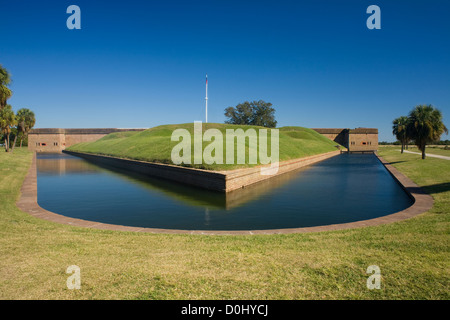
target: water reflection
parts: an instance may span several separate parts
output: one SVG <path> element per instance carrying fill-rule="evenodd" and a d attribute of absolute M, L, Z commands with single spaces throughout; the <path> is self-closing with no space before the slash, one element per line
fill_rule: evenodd
<path fill-rule="evenodd" d="M 323 161 L 314 165 L 284 174 L 226 194 L 202 189 L 126 171 L 104 165 L 94 164 L 80 158 L 65 154 L 37 154 L 38 181 L 38 202 L 43 208 L 71 217 L 107 223 L 141 227 L 198 230 L 242 230 L 304 227 L 349 222 L 374 218 L 400 211 L 411 205 L 411 201 L 374 155 L 341 155 Z"/>
<path fill-rule="evenodd" d="M 36 157 L 38 172 L 42 174 L 51 175 L 63 175 L 67 173 L 83 173 L 81 174 L 95 173 L 99 171 L 99 168 L 92 164 L 88 162 L 84 161 L 80 161 L 80 159 L 64 154 L 41 153 Z"/>
<path fill-rule="evenodd" d="M 119 177 L 121 179 L 137 185 L 151 192 L 163 193 L 171 198 L 184 203 L 187 205 L 219 209 L 230 209 L 241 206 L 246 203 L 256 200 L 268 193 L 284 185 L 297 176 L 304 168 L 298 170 L 293 172 L 275 177 L 271 179 L 259 182 L 241 189 L 226 193 L 212 191 L 199 188 L 178 183 L 168 180 L 143 175 L 103 164 L 88 162 L 90 161 L 65 154 L 46 154 L 42 153 L 37 156 L 37 167 L 40 175 L 90 174 L 96 174 L 101 173 Z"/>

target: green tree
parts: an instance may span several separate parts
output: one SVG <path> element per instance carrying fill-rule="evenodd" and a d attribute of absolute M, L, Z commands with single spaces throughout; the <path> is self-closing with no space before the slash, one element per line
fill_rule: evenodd
<path fill-rule="evenodd" d="M 441 111 L 435 108 L 431 105 L 417 105 L 409 114 L 409 119 L 407 129 L 407 135 L 411 138 L 422 153 L 422 159 L 426 158 L 425 148 L 428 143 L 439 141 L 441 136 L 444 132 L 448 134 L 448 130 L 443 122 L 443 117 Z"/>
<path fill-rule="evenodd" d="M 14 127 L 16 123 L 15 119 L 15 115 L 11 107 L 8 103 L 4 108 L 0 109 L 0 129 L 1 131 L 4 135 L 5 151 L 9 153 L 10 141 L 10 135 L 12 127 Z"/>
<path fill-rule="evenodd" d="M 239 104 L 235 107 L 229 107 L 225 109 L 225 116 L 229 119 L 225 121 L 225 123 L 234 124 L 250 125 L 252 121 L 253 117 L 253 110 L 251 105 L 250 102 L 245 102 L 240 104 Z"/>
<path fill-rule="evenodd" d="M 404 151 L 405 146 L 408 142 L 409 140 L 407 133 L 407 129 L 409 118 L 406 116 L 402 116 L 393 120 L 393 133 L 396 137 L 399 142 L 400 140 L 401 146 L 401 153 L 405 152 Z"/>
<path fill-rule="evenodd" d="M 224 122 L 230 124 L 250 125 L 254 125 L 268 127 L 272 128 L 276 127 L 277 122 L 275 119 L 275 109 L 273 108 L 271 103 L 268 103 L 262 100 L 257 101 L 239 103 L 236 107 L 229 107 L 225 109 L 225 115 L 228 119 Z"/>
<path fill-rule="evenodd" d="M 4 108 L 6 105 L 6 101 L 12 96 L 12 92 L 8 87 L 8 86 L 11 82 L 11 78 L 9 73 L 0 63 L 0 110 Z"/>
<path fill-rule="evenodd" d="M 20 147 L 22 147 L 22 144 L 24 139 L 28 134 L 35 124 L 35 114 L 30 109 L 24 108 L 22 108 L 18 110 L 16 117 L 17 124 L 18 134 L 20 133 L 21 134 L 20 143 Z"/>

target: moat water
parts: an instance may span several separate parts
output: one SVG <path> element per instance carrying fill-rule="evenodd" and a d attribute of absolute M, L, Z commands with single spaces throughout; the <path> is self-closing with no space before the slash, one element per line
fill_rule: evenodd
<path fill-rule="evenodd" d="M 115 168 L 98 165 L 77 157 L 65 154 L 37 154 L 37 166 L 38 202 L 40 206 L 50 211 L 70 217 L 111 224 L 140 227 L 193 230 L 257 230 L 316 226 L 351 222 L 379 217 L 400 211 L 412 205 L 412 201 L 405 192 L 373 154 L 343 154 L 312 165 L 227 194 L 209 191 L 168 181 L 119 170 Z"/>

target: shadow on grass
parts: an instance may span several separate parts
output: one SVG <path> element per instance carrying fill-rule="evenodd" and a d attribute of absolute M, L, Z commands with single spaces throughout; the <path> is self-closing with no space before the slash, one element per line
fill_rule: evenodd
<path fill-rule="evenodd" d="M 409 161 L 393 161 L 388 163 L 392 165 L 393 164 L 408 162 Z"/>
<path fill-rule="evenodd" d="M 427 193 L 432 194 L 441 193 L 445 192 L 450 191 L 450 182 L 446 182 L 446 183 L 435 184 L 433 185 L 423 186 L 423 189 L 426 190 Z"/>

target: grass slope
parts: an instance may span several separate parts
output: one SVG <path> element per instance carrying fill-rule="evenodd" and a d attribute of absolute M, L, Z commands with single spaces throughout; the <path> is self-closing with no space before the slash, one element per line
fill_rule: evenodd
<path fill-rule="evenodd" d="M 188 124 L 170 125 L 159 126 L 140 132 L 130 132 L 112 133 L 96 141 L 81 143 L 70 147 L 68 150 L 88 153 L 92 153 L 145 161 L 172 164 L 171 157 L 172 149 L 180 142 L 176 141 L 171 141 L 172 132 L 176 129 L 187 129 L 191 135 L 191 145 L 193 150 L 193 140 L 194 134 L 193 123 Z M 284 127 L 279 129 L 279 156 L 281 161 L 303 157 L 327 152 L 336 150 L 336 143 L 330 140 L 310 129 L 299 127 Z M 225 146 L 225 133 L 227 129 L 236 129 L 241 128 L 245 130 L 252 128 L 257 132 L 264 127 L 250 126 L 245 126 L 207 123 L 209 124 L 203 124 L 203 132 L 207 129 L 214 128 L 220 130 L 224 138 L 224 151 L 223 149 L 224 164 L 203 165 L 186 165 L 198 168 L 213 170 L 228 170 L 244 167 L 253 166 L 248 164 L 225 164 L 226 149 Z M 249 152 L 248 139 L 246 139 L 246 163 L 248 163 L 248 156 Z M 203 142 L 203 148 L 212 142 Z M 235 148 L 236 150 L 237 141 L 235 141 Z M 269 153 L 270 155 L 270 147 L 268 146 Z M 268 136 L 268 141 L 270 144 L 270 139 Z"/>
<path fill-rule="evenodd" d="M 382 226 L 340 231 L 306 234 L 244 236 L 214 236 L 147 234 L 89 229 L 58 224 L 35 218 L 19 210 L 15 204 L 20 192 L 20 187 L 31 162 L 32 153 L 17 148 L 13 155 L 0 151 L 0 299 L 444 299 L 449 300 L 450 274 L 449 250 L 450 212 L 450 161 L 431 158 L 421 161 L 419 155 L 400 154 L 397 148 L 382 148 L 381 155 L 427 190 L 435 198 L 435 204 L 429 212 L 409 220 Z M 69 275 L 64 272 L 70 264 L 81 267 L 81 290 L 68 290 L 65 283 Z M 368 265 L 380 266 L 382 278 L 381 290 L 368 290 L 366 286 Z"/>

